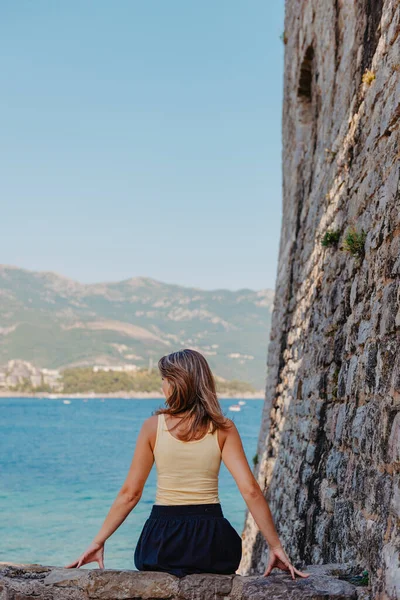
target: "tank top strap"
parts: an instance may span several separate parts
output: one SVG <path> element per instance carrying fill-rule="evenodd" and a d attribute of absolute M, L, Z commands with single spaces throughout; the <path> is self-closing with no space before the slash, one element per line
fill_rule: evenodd
<path fill-rule="evenodd" d="M 158 419 L 158 426 L 159 432 L 158 432 L 161 437 L 161 435 L 165 435 L 168 433 L 166 423 L 165 415 L 164 413 L 160 413 Z"/>
<path fill-rule="evenodd" d="M 162 414 L 158 414 L 157 423 L 157 428 L 155 445 L 153 451 L 153 453 L 155 453 L 158 446 L 161 442 L 160 441 L 163 434 L 163 431 L 164 427 L 163 426 L 164 420 L 163 417 L 165 416 L 161 413 Z"/>

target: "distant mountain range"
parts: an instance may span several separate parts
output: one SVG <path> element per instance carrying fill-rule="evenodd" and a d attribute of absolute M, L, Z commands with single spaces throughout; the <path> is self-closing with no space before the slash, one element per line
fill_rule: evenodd
<path fill-rule="evenodd" d="M 135 364 L 140 367 L 155 366 L 162 355 L 187 347 L 196 349 L 205 355 L 214 373 L 222 378 L 247 381 L 260 389 L 264 389 L 267 349 L 274 292 L 268 289 L 257 291 L 242 289 L 235 291 L 220 289 L 209 291 L 165 283 L 149 278 L 137 277 L 117 282 L 83 284 L 52 272 L 35 272 L 8 265 L 0 265 L 0 365 L 11 359 L 25 359 L 38 367 L 61 368 L 74 366 Z"/>

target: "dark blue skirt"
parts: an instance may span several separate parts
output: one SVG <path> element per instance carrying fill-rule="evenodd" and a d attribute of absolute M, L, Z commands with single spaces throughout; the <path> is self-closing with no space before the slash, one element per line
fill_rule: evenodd
<path fill-rule="evenodd" d="M 242 539 L 235 529 L 223 515 L 222 508 L 220 503 L 212 504 L 168 505 L 153 504 L 149 518 L 145 522 L 134 553 L 134 561 L 136 568 L 140 571 L 162 571 L 181 577 L 189 574 L 200 573 L 235 574 L 242 557 Z"/>

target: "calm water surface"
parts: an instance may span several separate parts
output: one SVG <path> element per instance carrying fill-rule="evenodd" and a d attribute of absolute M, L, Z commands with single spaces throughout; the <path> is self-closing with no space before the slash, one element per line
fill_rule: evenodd
<path fill-rule="evenodd" d="M 8 561 L 58 566 L 64 566 L 78 557 L 86 548 L 100 528 L 128 472 L 134 451 L 136 439 L 143 421 L 156 409 L 164 405 L 163 399 L 130 400 L 118 399 L 71 399 L 71 404 L 64 404 L 62 399 L 53 400 L 32 398 L 0 398 L 0 561 Z M 105 569 L 134 569 L 133 554 L 141 530 L 155 500 L 156 468 L 154 464 L 145 486 L 141 500 L 114 534 L 105 543 Z M 245 452 L 251 468 L 256 450 L 262 410 L 263 400 L 247 400 L 239 413 L 227 409 L 238 400 L 221 399 L 220 403 L 224 414 L 234 421 L 241 435 Z M 222 462 L 219 480 L 219 494 L 224 515 L 241 535 L 243 529 L 246 505 L 231 475 Z M 97 562 L 81 568 L 97 568 Z"/>

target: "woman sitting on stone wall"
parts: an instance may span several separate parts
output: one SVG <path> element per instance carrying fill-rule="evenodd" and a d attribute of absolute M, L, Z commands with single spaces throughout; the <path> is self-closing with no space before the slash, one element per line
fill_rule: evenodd
<path fill-rule="evenodd" d="M 242 554 L 242 539 L 223 514 L 218 494 L 218 475 L 222 460 L 232 475 L 254 519 L 265 538 L 269 549 L 268 563 L 264 575 L 268 575 L 274 567 L 290 572 L 293 579 L 310 575 L 296 569 L 290 562 L 279 540 L 268 504 L 249 466 L 238 431 L 234 423 L 223 415 L 216 393 L 213 375 L 204 356 L 195 350 L 185 349 L 160 358 L 158 365 L 162 380 L 162 389 L 166 399 L 166 408 L 157 409 L 154 415 L 144 421 L 138 436 L 131 466 L 126 479 L 101 528 L 86 551 L 66 568 L 75 568 L 91 562 L 98 562 L 100 568 L 104 568 L 104 543 L 121 524 L 140 500 L 144 486 L 155 461 L 158 476 L 155 502 L 141 532 L 134 554 L 135 567 L 140 571 L 164 571 L 180 577 L 194 573 L 234 574 L 239 566 Z"/>

